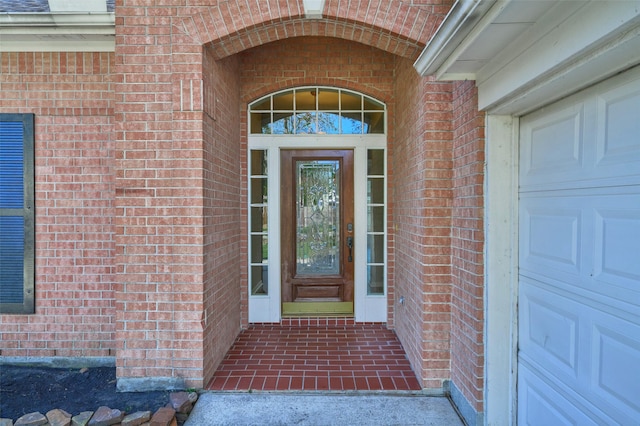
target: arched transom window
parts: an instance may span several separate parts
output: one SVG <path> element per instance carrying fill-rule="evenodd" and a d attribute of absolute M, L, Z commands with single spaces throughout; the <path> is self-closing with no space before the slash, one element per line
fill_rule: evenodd
<path fill-rule="evenodd" d="M 324 134 L 330 135 L 343 134 L 347 135 L 368 134 L 385 134 L 385 116 L 386 108 L 384 104 L 368 96 L 347 90 L 327 87 L 300 87 L 275 93 L 264 97 L 253 102 L 249 105 L 249 113 L 250 133 L 255 135 L 260 134 L 276 135 L 309 134 L 317 135 Z"/>

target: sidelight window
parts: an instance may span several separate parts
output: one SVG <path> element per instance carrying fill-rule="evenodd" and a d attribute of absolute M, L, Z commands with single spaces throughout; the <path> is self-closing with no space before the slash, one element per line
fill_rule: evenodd
<path fill-rule="evenodd" d="M 251 295 L 268 295 L 268 219 L 267 210 L 268 197 L 267 156 L 267 150 L 250 150 L 250 176 L 249 185 L 250 203 L 249 207 L 250 235 L 249 247 L 250 253 L 250 271 Z"/>

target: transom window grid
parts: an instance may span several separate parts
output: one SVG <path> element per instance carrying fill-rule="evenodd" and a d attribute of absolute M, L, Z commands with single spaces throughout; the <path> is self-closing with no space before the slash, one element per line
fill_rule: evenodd
<path fill-rule="evenodd" d="M 302 135 L 306 134 L 317 135 L 334 135 L 385 134 L 386 106 L 372 98 L 358 93 L 342 89 L 323 87 L 302 87 L 278 92 L 259 99 L 249 105 L 250 133 L 254 135 L 262 134 L 269 135 Z"/>

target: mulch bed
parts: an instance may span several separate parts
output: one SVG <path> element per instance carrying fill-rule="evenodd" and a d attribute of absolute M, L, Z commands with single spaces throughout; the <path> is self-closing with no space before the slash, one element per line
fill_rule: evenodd
<path fill-rule="evenodd" d="M 149 411 L 153 412 L 169 403 L 169 392 L 164 391 L 142 392 L 117 392 L 115 367 L 102 367 L 79 370 L 75 369 L 0 365 L 0 418 L 7 418 L 15 420 L 27 413 L 38 412 L 44 414 L 53 409 L 62 409 L 73 415 L 86 411 L 96 411 L 101 405 L 129 413 L 140 411 Z"/>

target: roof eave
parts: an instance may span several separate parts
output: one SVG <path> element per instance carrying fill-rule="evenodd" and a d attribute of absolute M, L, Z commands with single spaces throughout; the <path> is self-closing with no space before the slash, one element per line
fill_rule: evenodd
<path fill-rule="evenodd" d="M 115 14 L 111 12 L 56 12 L 54 13 L 8 13 L 0 14 L 0 52 L 33 51 L 115 51 Z"/>

